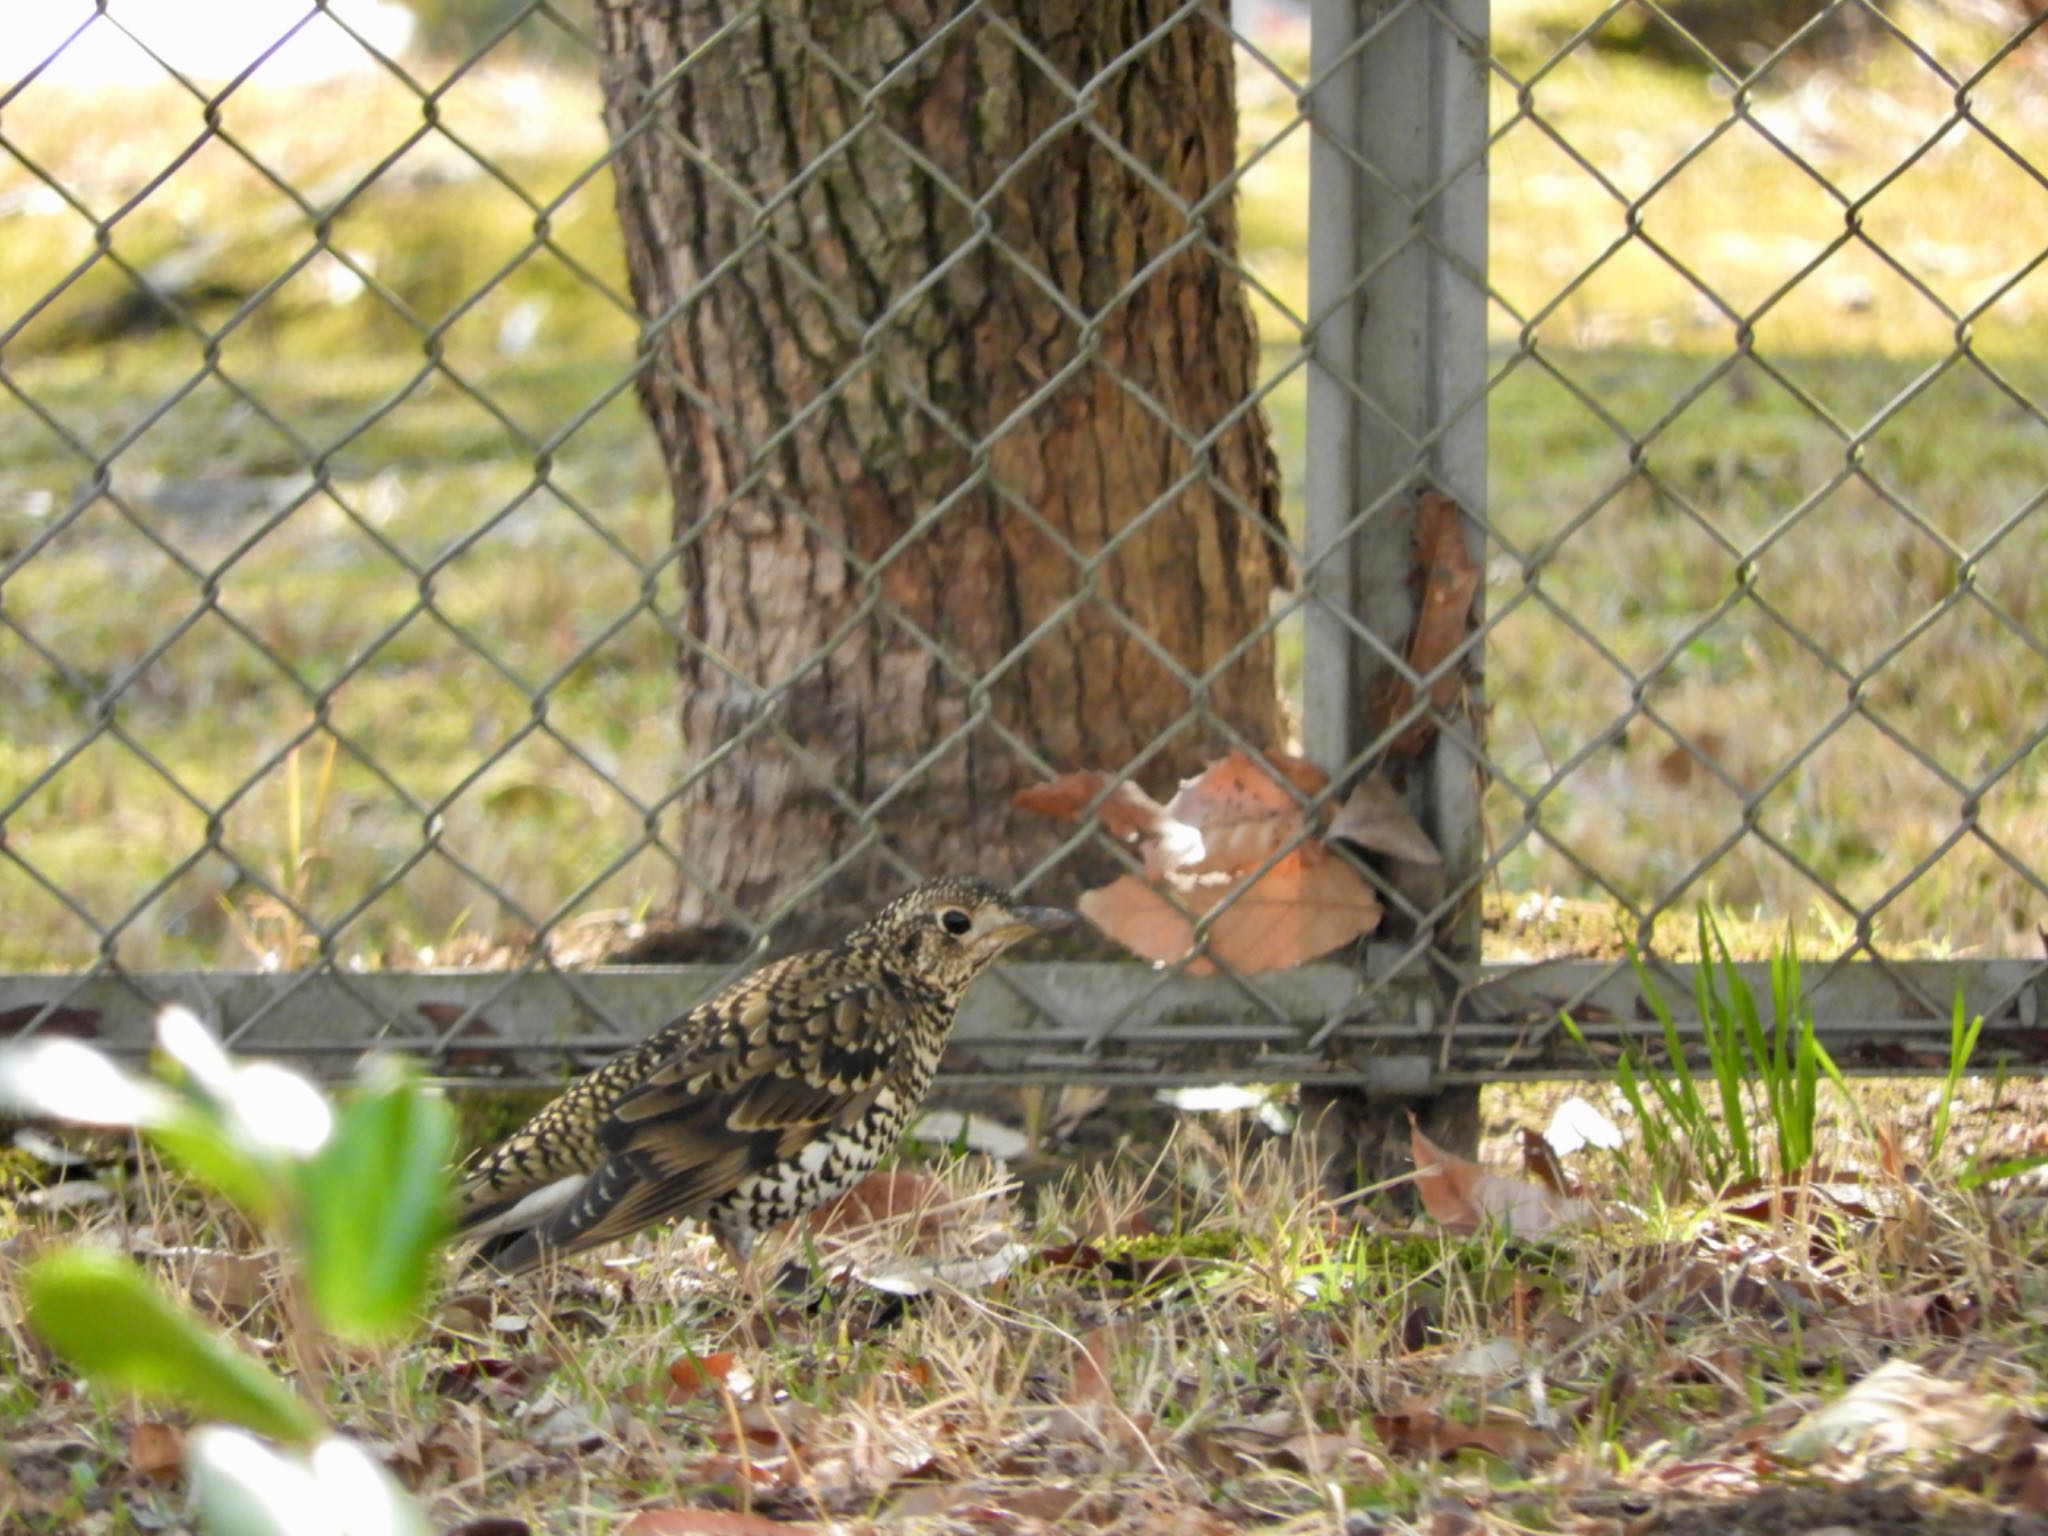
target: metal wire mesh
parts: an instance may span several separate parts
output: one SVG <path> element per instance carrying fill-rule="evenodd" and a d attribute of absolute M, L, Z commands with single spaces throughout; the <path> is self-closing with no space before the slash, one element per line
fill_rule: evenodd
<path fill-rule="evenodd" d="M 807 655 L 761 686 L 734 753 L 772 746 L 866 829 L 971 736 L 1059 773 L 990 706 L 988 684 L 1084 610 L 1139 645 L 1209 738 L 1258 759 L 1304 745 L 1332 780 L 1300 801 L 1313 818 L 1424 721 L 1435 737 L 1413 793 L 1448 862 L 1423 883 L 1364 863 L 1391 921 L 1369 949 L 1296 972 L 1197 979 L 1178 966 L 1012 966 L 963 1030 L 995 1076 L 1363 1076 L 1391 1048 L 1443 1080 L 1555 1069 L 1558 1007 L 1624 1028 L 1626 965 L 1532 940 L 1567 896 L 1610 902 L 1648 949 L 1705 893 L 1818 926 L 1831 950 L 1817 1005 L 1879 1067 L 1964 985 L 2006 1048 L 2031 1061 L 2044 967 L 2023 957 L 2046 897 L 2048 439 L 2029 342 L 2048 245 L 2040 19 L 1833 0 L 1781 38 L 1717 49 L 1675 12 L 1633 0 L 1513 30 L 1465 0 L 1227 11 L 1203 0 L 1157 10 L 1093 79 L 1064 79 L 996 0 L 965 6 L 871 76 L 768 5 L 739 6 L 604 136 L 587 18 L 537 0 L 460 45 L 391 33 L 388 6 L 315 4 L 203 80 L 161 20 L 82 5 L 0 94 L 1 206 L 25 238 L 0 305 L 0 386 L 10 403 L 0 484 L 0 649 L 10 720 L 0 791 L 0 1024 L 123 1031 L 148 1001 L 180 994 L 216 1011 L 239 1046 L 344 1057 L 381 1038 L 460 1070 L 533 1063 L 536 1042 L 593 1050 L 644 1029 L 730 972 L 731 960 L 653 979 L 582 969 L 632 940 L 693 869 L 676 843 L 675 650 L 732 670 L 686 621 L 676 565 L 719 506 L 672 526 L 664 476 L 633 391 L 725 266 L 644 317 L 628 293 L 610 201 L 615 158 L 651 134 L 752 219 L 743 249 L 865 338 L 858 362 L 787 420 L 714 426 L 745 441 L 756 481 L 806 420 L 872 372 L 959 439 L 978 467 L 871 559 L 816 521 L 865 590 L 859 618 L 912 633 L 968 703 L 884 786 L 838 783 L 780 713 Z M 1083 549 L 988 464 L 994 433 L 965 432 L 906 365 L 893 330 L 956 265 L 991 251 L 1031 274 L 988 215 L 881 108 L 966 35 L 1053 78 L 1070 104 L 1019 161 L 1086 134 L 1181 231 L 1093 310 L 1038 277 L 1038 300 L 1078 344 L 1010 421 L 1050 408 L 1077 377 L 1106 380 L 1183 449 L 1116 540 Z M 1192 485 L 1224 499 L 1292 565 L 1295 582 L 1212 668 L 1195 673 L 1102 591 L 1108 563 Z M 976 494 L 1037 533 L 1071 588 L 993 669 L 980 671 L 887 594 L 891 563 Z M 1223 419 L 1191 424 L 1100 344 L 1100 322 L 1191 249 L 1234 268 L 1260 322 L 1259 381 Z M 834 146 L 768 190 L 744 185 L 667 121 L 670 95 L 770 29 L 833 76 L 854 105 Z M 856 306 L 791 231 L 802 192 L 833 158 L 876 138 L 975 228 L 912 284 Z M 1242 118 L 1236 170 L 1193 206 L 1099 123 L 1092 104 L 1138 59 L 1190 26 L 1228 40 Z M 1426 488 L 1451 497 L 1484 582 L 1463 642 L 1415 664 L 1412 511 Z M 1271 643 L 1293 671 L 1301 742 L 1247 740 L 1208 701 L 1219 677 Z M 1271 522 L 1215 471 L 1215 445 L 1260 410 L 1279 423 L 1285 515 Z M 743 941 L 757 938 L 834 876 L 828 859 L 758 909 L 715 901 Z M 1682 76 L 1695 94 L 1654 134 L 1620 127 L 1587 104 L 1635 87 L 1651 123 Z M 1954 216 L 1953 184 L 1982 180 L 1995 223 L 1935 241 L 1917 220 Z M 1110 840 L 1091 822 L 1032 872 L 1038 889 Z M 68 64 L 113 57 L 128 96 L 65 79 Z M 1833 43 L 1865 60 L 1842 125 Z M 1843 145 L 1889 112 L 1896 155 Z M 1247 231 L 1229 247 L 1205 216 L 1236 199 Z M 1492 891 L 1494 953 L 1474 955 L 1481 897 Z M 1177 726 L 1112 772 L 1142 779 Z"/>

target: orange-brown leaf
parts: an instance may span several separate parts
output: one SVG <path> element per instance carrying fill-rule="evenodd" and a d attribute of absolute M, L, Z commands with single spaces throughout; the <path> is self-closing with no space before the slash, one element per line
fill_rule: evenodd
<path fill-rule="evenodd" d="M 696 1356 L 684 1355 L 673 1360 L 668 1367 L 668 1374 L 674 1390 L 669 1394 L 671 1400 L 703 1393 L 726 1381 L 734 1369 L 735 1357 L 731 1352 L 722 1351 Z"/>
<path fill-rule="evenodd" d="M 1414 545 L 1416 563 L 1422 578 L 1422 590 L 1407 653 L 1408 666 L 1417 675 L 1429 674 L 1442 664 L 1466 640 L 1472 606 L 1482 572 L 1466 546 L 1461 514 L 1456 502 L 1430 490 L 1419 497 Z M 1430 703 L 1437 712 L 1448 711 L 1456 702 L 1464 685 L 1460 667 L 1451 667 L 1430 684 Z M 1436 724 L 1426 717 L 1412 723 L 1390 748 L 1396 755 L 1416 757 L 1435 735 Z M 1414 695 L 1405 679 L 1396 690 L 1389 718 L 1406 714 Z"/>
<path fill-rule="evenodd" d="M 1482 572 L 1467 547 L 1460 510 L 1453 501 L 1435 492 L 1425 492 L 1419 500 L 1416 547 L 1424 572 L 1424 589 L 1409 655 L 1410 664 L 1419 675 L 1434 671 L 1465 640 L 1472 601 Z M 1438 709 L 1447 708 L 1457 695 L 1460 684 L 1455 671 L 1432 684 L 1432 701 Z"/>
<path fill-rule="evenodd" d="M 1553 1439 L 1532 1426 L 1508 1421 L 1472 1427 L 1447 1420 L 1432 1409 L 1411 1401 L 1403 1412 L 1373 1415 L 1374 1433 L 1389 1452 L 1405 1458 L 1419 1454 L 1448 1457 L 1466 1449 L 1477 1449 L 1505 1460 L 1518 1460 L 1533 1453 L 1541 1455 L 1557 1448 Z"/>
<path fill-rule="evenodd" d="M 241 1319 L 262 1300 L 267 1291 L 269 1266 L 262 1257 L 222 1251 L 204 1253 L 194 1264 L 189 1292 L 195 1305 L 212 1317 L 230 1321 Z"/>
<path fill-rule="evenodd" d="M 1096 769 L 1065 773 L 1047 782 L 1024 789 L 1013 796 L 1012 803 L 1019 808 L 1057 819 L 1071 821 L 1080 819 L 1110 783 L 1110 776 Z M 1096 810 L 1103 827 L 1114 836 L 1127 842 L 1157 835 L 1166 816 L 1165 810 L 1136 784 L 1125 780 L 1114 787 Z"/>
<path fill-rule="evenodd" d="M 935 1236 L 943 1224 L 942 1210 L 950 1203 L 950 1194 L 941 1180 L 913 1170 L 887 1169 L 868 1174 L 835 1200 L 811 1212 L 809 1222 L 816 1235 L 851 1239 L 878 1225 L 899 1224 L 909 1229 L 914 1223 L 915 1237 Z"/>
<path fill-rule="evenodd" d="M 1124 1330 L 1115 1324 L 1092 1328 L 1080 1337 L 1078 1349 L 1074 1352 L 1071 1387 L 1067 1400 L 1074 1404 L 1112 1400 L 1115 1394 L 1110 1381 L 1110 1362 L 1120 1335 Z"/>
<path fill-rule="evenodd" d="M 1519 1134 L 1525 1172 L 1553 1194 L 1562 1197 L 1570 1195 L 1569 1184 L 1555 1150 L 1541 1134 L 1524 1127 Z"/>
<path fill-rule="evenodd" d="M 1279 861 L 1218 915 L 1208 932 L 1208 954 L 1242 974 L 1297 967 L 1376 929 L 1383 912 L 1375 896 L 1354 871 L 1312 842 Z M 1193 918 L 1217 908 L 1238 887 L 1222 881 L 1174 888 L 1172 897 L 1131 876 L 1081 896 L 1080 912 L 1110 936 L 1144 957 L 1170 963 L 1187 958 L 1194 944 Z M 1207 957 L 1197 956 L 1187 962 L 1190 975 L 1212 974 L 1216 966 Z"/>
<path fill-rule="evenodd" d="M 1443 1150 L 1422 1132 L 1411 1113 L 1411 1150 L 1417 1171 L 1414 1184 L 1428 1216 L 1453 1232 L 1472 1233 L 1492 1221 L 1518 1237 L 1539 1238 L 1592 1214 L 1588 1202 L 1567 1198 L 1539 1184 L 1513 1179 Z"/>
<path fill-rule="evenodd" d="M 619 1536 L 821 1536 L 827 1528 L 814 1522 L 788 1522 L 750 1513 L 697 1509 L 676 1508 L 642 1511 L 624 1526 Z"/>
<path fill-rule="evenodd" d="M 1138 877 L 1125 875 L 1106 886 L 1082 893 L 1077 904 L 1081 914 L 1107 935 L 1143 958 L 1170 963 L 1187 956 L 1193 941 L 1192 919 L 1174 901 Z M 1213 974 L 1214 967 L 1205 958 L 1197 957 L 1186 967 L 1192 975 Z M 1190 910 L 1195 910 L 1192 898 L 1183 898 Z"/>
<path fill-rule="evenodd" d="M 185 1433 L 178 1425 L 154 1421 L 145 1421 L 135 1425 L 129 1437 L 128 1460 L 131 1469 L 138 1475 L 155 1480 L 167 1480 L 178 1476 L 183 1464 L 185 1447 Z"/>
<path fill-rule="evenodd" d="M 1329 856 L 1319 844 L 1308 844 L 1281 860 L 1217 917 L 1209 932 L 1209 952 L 1238 972 L 1248 974 L 1298 966 L 1375 930 L 1383 912 L 1373 892 L 1347 864 Z M 1207 905 L 1214 906 L 1228 888 L 1219 888 Z"/>
<path fill-rule="evenodd" d="M 1233 750 L 1182 785 L 1164 809 L 1165 815 L 1200 834 L 1199 853 L 1190 841 L 1187 854 L 1150 873 L 1234 873 L 1252 869 L 1300 835 L 1304 822 L 1300 796 L 1314 793 L 1327 783 L 1327 776 L 1312 764 L 1285 754 L 1267 755 L 1279 778 L 1241 750 Z"/>

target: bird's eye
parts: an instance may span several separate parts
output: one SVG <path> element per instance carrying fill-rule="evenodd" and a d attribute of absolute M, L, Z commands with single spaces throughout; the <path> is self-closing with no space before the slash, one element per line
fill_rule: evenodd
<path fill-rule="evenodd" d="M 956 936 L 966 934 L 972 926 L 972 919 L 968 913 L 959 909 L 948 909 L 941 916 L 942 925 L 948 933 Z"/>

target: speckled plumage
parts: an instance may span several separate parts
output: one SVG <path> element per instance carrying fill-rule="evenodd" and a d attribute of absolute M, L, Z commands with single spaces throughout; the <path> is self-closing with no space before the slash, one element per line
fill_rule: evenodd
<path fill-rule="evenodd" d="M 931 1084 L 960 1000 L 976 977 L 1012 943 L 1070 920 L 1064 911 L 1018 906 L 984 881 L 953 879 L 929 882 L 899 898 L 832 948 L 795 955 L 761 967 L 583 1078 L 475 1165 L 463 1183 L 459 1231 L 486 1240 L 479 1257 L 507 1273 L 620 1238 L 672 1215 L 702 1218 L 742 1258 L 760 1234 L 834 1197 L 874 1167 L 894 1145 Z"/>

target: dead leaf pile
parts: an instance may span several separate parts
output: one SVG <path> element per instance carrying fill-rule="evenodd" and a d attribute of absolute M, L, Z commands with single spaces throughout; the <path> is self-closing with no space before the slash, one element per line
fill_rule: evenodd
<path fill-rule="evenodd" d="M 1330 841 L 1340 840 L 1414 863 L 1440 863 L 1440 855 L 1390 785 L 1376 775 L 1360 785 L 1325 827 L 1326 807 L 1308 810 L 1304 803 L 1327 787 L 1329 776 L 1313 764 L 1285 753 L 1268 753 L 1262 761 L 1235 749 L 1188 781 L 1163 806 L 1137 785 L 1094 770 L 1067 773 L 1015 796 L 1019 808 L 1071 822 L 1093 813 L 1110 835 L 1142 857 L 1145 876 L 1126 875 L 1079 898 L 1080 911 L 1108 935 L 1149 960 L 1185 964 L 1189 974 L 1212 975 L 1219 963 L 1244 974 L 1294 967 L 1373 932 L 1383 915 L 1375 894 L 1351 866 L 1331 852 Z M 1197 947 L 1196 924 L 1213 912 L 1204 947 Z"/>

